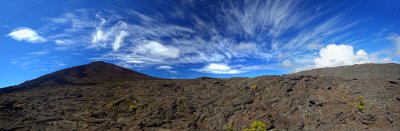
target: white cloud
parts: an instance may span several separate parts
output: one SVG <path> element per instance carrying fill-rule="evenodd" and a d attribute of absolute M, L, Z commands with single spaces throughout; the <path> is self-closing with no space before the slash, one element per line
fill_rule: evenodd
<path fill-rule="evenodd" d="M 29 28 L 25 27 L 20 27 L 15 29 L 10 33 L 6 36 L 8 36 L 18 41 L 24 41 L 28 42 L 35 43 L 45 42 L 46 40 L 46 39 L 42 37 L 35 31 Z"/>
<path fill-rule="evenodd" d="M 92 43 L 95 44 L 100 42 L 104 42 L 107 38 L 107 35 L 104 35 L 103 30 L 99 29 L 95 29 L 97 30 L 92 34 Z"/>
<path fill-rule="evenodd" d="M 57 39 L 53 41 L 58 45 L 63 46 L 75 44 L 73 43 L 75 42 L 67 39 L 63 40 L 59 39 Z"/>
<path fill-rule="evenodd" d="M 257 50 L 257 45 L 254 43 L 240 43 L 234 47 L 235 50 L 242 51 L 252 51 Z"/>
<path fill-rule="evenodd" d="M 322 44 L 314 43 L 310 43 L 312 44 L 308 44 L 306 47 L 307 49 L 312 50 L 317 50 L 322 48 L 323 47 Z"/>
<path fill-rule="evenodd" d="M 300 11 L 297 11 L 298 7 L 298 2 L 294 1 L 265 1 L 261 0 L 259 1 L 228 2 L 224 3 L 221 9 L 222 16 L 228 31 L 234 33 L 244 34 L 256 37 L 274 36 L 278 36 L 284 33 L 288 29 L 303 25 L 303 23 L 309 21 L 309 18 L 313 17 L 306 17 L 306 12 L 309 12 L 304 10 Z M 269 34 L 261 34 L 257 32 L 261 29 L 267 29 L 265 32 Z"/>
<path fill-rule="evenodd" d="M 319 57 L 314 59 L 315 66 L 316 68 L 327 67 L 333 67 L 337 66 L 348 65 L 366 63 L 368 59 L 368 57 L 367 53 L 363 50 L 358 50 L 356 54 L 354 54 L 353 49 L 353 47 L 349 45 L 342 45 L 330 44 L 320 50 L 319 55 Z"/>
<path fill-rule="evenodd" d="M 168 71 L 169 73 L 173 73 L 174 74 L 179 73 L 177 71 L 173 70 L 172 71 L 173 67 L 166 65 L 161 65 L 163 66 L 158 66 L 157 69 L 160 69 Z"/>
<path fill-rule="evenodd" d="M 396 34 L 393 34 L 388 37 L 387 38 L 392 41 L 395 45 L 396 49 L 396 55 L 400 55 L 400 35 Z"/>
<path fill-rule="evenodd" d="M 381 57 L 379 53 L 368 54 L 365 50 L 361 49 L 360 49 L 355 52 L 354 53 L 353 46 L 349 45 L 341 44 L 340 45 L 334 44 L 330 44 L 326 46 L 322 48 L 321 48 L 318 54 L 314 55 L 307 54 L 304 58 L 298 59 L 297 58 L 294 62 L 297 66 L 295 67 L 294 72 L 297 72 L 316 68 L 333 67 L 349 65 L 369 63 L 388 63 L 393 62 L 391 58 L 385 57 Z"/>
<path fill-rule="evenodd" d="M 160 66 L 156 69 L 164 69 L 168 70 L 173 68 L 173 67 L 165 65 L 161 66 Z"/>
<path fill-rule="evenodd" d="M 349 45 L 343 45 L 345 44 L 338 45 L 334 44 L 330 44 L 320 50 L 318 58 L 314 58 L 314 63 L 313 68 L 332 67 L 347 65 L 359 64 L 368 63 L 377 63 L 388 62 L 392 61 L 388 58 L 381 59 L 376 56 L 372 55 L 370 55 L 364 50 L 360 49 L 354 54 L 353 50 L 353 46 Z"/>
<path fill-rule="evenodd" d="M 11 59 L 10 63 L 18 67 L 23 70 L 26 70 L 28 74 L 28 72 L 33 72 L 38 73 L 39 70 L 52 71 L 62 69 L 60 68 L 66 65 L 65 63 L 69 60 L 68 59 L 67 57 L 62 57 L 50 55 L 45 55 L 47 54 L 47 50 L 43 50 L 35 52 L 29 53 L 28 52 L 29 55 L 21 57 L 19 57 Z"/>
<path fill-rule="evenodd" d="M 123 43 L 125 38 L 129 35 L 129 32 L 125 31 L 127 30 L 129 25 L 126 22 L 122 21 L 117 21 L 114 23 L 116 24 L 109 27 L 105 25 L 107 25 L 107 23 L 114 22 L 114 21 L 107 20 L 99 15 L 98 13 L 95 17 L 99 20 L 96 23 L 95 27 L 95 31 L 91 33 L 91 42 L 88 48 L 107 48 L 111 47 L 114 52 L 119 50 Z"/>
<path fill-rule="evenodd" d="M 113 43 L 113 51 L 118 51 L 118 50 L 121 46 L 122 43 L 124 39 L 128 34 L 126 31 L 122 31 L 115 37 L 115 41 Z"/>
<path fill-rule="evenodd" d="M 144 41 L 144 42 L 136 46 L 136 47 L 134 50 L 135 53 L 138 54 L 149 56 L 150 56 L 154 58 L 160 57 L 167 58 L 175 58 L 179 57 L 180 53 L 180 51 L 179 49 L 172 46 L 167 46 L 155 41 Z"/>
<path fill-rule="evenodd" d="M 154 19 L 141 13 L 129 8 L 130 9 L 127 9 L 124 11 L 132 15 L 138 17 L 136 18 L 140 18 L 142 21 L 147 22 L 154 21 Z"/>
<path fill-rule="evenodd" d="M 292 61 L 291 61 L 287 59 L 283 60 L 285 61 L 282 61 L 281 65 L 284 67 L 292 67 L 293 65 Z"/>
<path fill-rule="evenodd" d="M 45 55 L 50 53 L 50 51 L 46 49 L 44 50 L 42 50 L 34 52 L 28 53 L 30 55 Z"/>
<path fill-rule="evenodd" d="M 99 24 L 96 28 L 96 31 L 92 33 L 92 43 L 95 44 L 101 44 L 107 41 L 109 36 L 110 36 L 110 32 L 104 32 L 103 29 L 106 23 L 106 20 L 103 18 L 102 18 L 98 15 L 95 16 L 100 19 L 100 23 Z M 103 46 L 105 46 L 104 43 Z"/>
<path fill-rule="evenodd" d="M 206 73 L 219 74 L 237 74 L 245 72 L 237 69 L 233 69 L 226 64 L 220 63 L 211 63 L 207 65 L 200 69 L 195 69 L 193 70 Z"/>
<path fill-rule="evenodd" d="M 173 70 L 172 70 L 166 70 L 170 73 L 176 74 L 180 72 Z"/>
<path fill-rule="evenodd" d="M 180 58 L 181 52 L 180 48 L 174 47 L 176 46 L 162 44 L 156 41 L 150 41 L 146 40 L 144 41 L 140 41 L 136 43 L 129 48 L 125 48 L 121 49 L 118 51 L 109 52 L 97 58 L 92 58 L 95 60 L 110 60 L 123 62 L 127 64 L 131 64 L 135 66 L 140 66 L 140 67 L 152 65 L 169 64 L 178 63 L 182 63 L 182 62 Z"/>

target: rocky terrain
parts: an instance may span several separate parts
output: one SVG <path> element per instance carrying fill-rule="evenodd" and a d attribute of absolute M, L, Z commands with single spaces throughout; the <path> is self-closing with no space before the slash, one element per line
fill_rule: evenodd
<path fill-rule="evenodd" d="M 229 79 L 205 78 L 182 80 L 170 80 L 154 78 L 103 62 L 97 62 L 86 65 L 79 66 L 56 72 L 22 84 L 0 90 L 0 130 L 156 130 L 227 130 L 228 126 L 234 130 L 242 130 L 250 125 L 254 121 L 261 121 L 267 126 L 268 130 L 400 130 L 400 80 L 394 75 L 389 79 L 379 77 L 386 73 L 369 73 L 375 77 L 368 76 L 362 79 L 317 74 L 298 74 L 278 76 L 264 76 L 253 78 L 233 78 Z M 353 74 L 358 72 L 360 74 L 375 70 L 384 70 L 382 66 L 393 66 L 393 69 L 399 69 L 399 65 L 394 64 L 382 65 L 355 65 L 365 67 L 362 73 L 351 70 Z M 365 98 L 365 109 L 360 111 L 357 107 L 360 97 Z M 322 70 L 350 70 L 345 67 L 331 68 Z M 80 67 L 85 67 L 85 71 L 79 70 Z M 118 73 L 114 70 L 123 70 Z M 86 78 L 79 76 L 91 76 Z"/>
<path fill-rule="evenodd" d="M 293 74 L 297 75 L 306 75 L 333 76 L 351 79 L 400 79 L 400 64 L 390 63 L 388 64 L 366 64 L 347 66 L 338 67 L 322 68 L 303 71 L 296 73 Z"/>

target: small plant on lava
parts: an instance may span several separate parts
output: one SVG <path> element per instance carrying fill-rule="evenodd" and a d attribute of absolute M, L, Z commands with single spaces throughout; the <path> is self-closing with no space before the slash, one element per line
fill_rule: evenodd
<path fill-rule="evenodd" d="M 137 110 L 137 106 L 133 105 L 130 105 L 129 107 L 130 111 L 134 111 Z"/>
<path fill-rule="evenodd" d="M 227 125 L 227 131 L 234 131 L 233 126 L 233 125 L 230 121 Z"/>
<path fill-rule="evenodd" d="M 256 90 L 257 88 L 257 86 L 255 85 L 253 85 L 251 86 L 250 87 L 251 90 Z"/>
<path fill-rule="evenodd" d="M 360 96 L 360 98 L 359 96 L 357 100 L 359 103 L 356 107 L 358 111 L 363 112 L 361 111 L 365 110 L 365 102 L 364 104 L 365 98 L 362 96 Z"/>
<path fill-rule="evenodd" d="M 266 125 L 262 122 L 260 121 L 254 121 L 251 125 L 251 127 L 249 128 L 245 128 L 244 131 L 267 131 Z"/>

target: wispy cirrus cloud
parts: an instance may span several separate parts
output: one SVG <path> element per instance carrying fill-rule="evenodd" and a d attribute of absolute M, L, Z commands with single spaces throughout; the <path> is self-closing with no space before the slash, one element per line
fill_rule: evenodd
<path fill-rule="evenodd" d="M 67 58 L 68 57 L 52 56 L 45 56 L 49 53 L 45 50 L 41 51 L 28 53 L 28 56 L 11 59 L 9 62 L 13 65 L 18 67 L 23 70 L 28 70 L 33 72 L 46 71 L 46 72 L 58 70 L 66 66 L 67 64 L 66 60 Z M 36 70 L 31 70 L 31 69 L 35 69 Z"/>
<path fill-rule="evenodd" d="M 166 70 L 167 72 L 175 74 L 178 73 L 177 71 L 173 70 L 174 67 L 167 65 L 161 65 L 163 66 L 158 66 L 157 69 Z"/>
<path fill-rule="evenodd" d="M 201 64 L 205 67 L 194 71 L 221 74 L 234 74 L 257 70 L 261 70 L 274 68 L 319 67 L 314 65 L 314 58 L 326 59 L 317 52 L 325 48 L 330 43 L 355 43 L 362 42 L 362 38 L 351 37 L 352 32 L 347 31 L 363 20 L 344 21 L 352 7 L 334 14 L 329 14 L 335 9 L 326 4 L 313 5 L 306 7 L 304 2 L 296 1 L 256 0 L 254 1 L 228 1 L 218 2 L 205 7 L 205 1 L 187 1 L 171 6 L 149 8 L 147 12 L 138 10 L 127 5 L 116 10 L 98 11 L 87 9 L 81 9 L 68 12 L 56 18 L 48 18 L 50 24 L 42 29 L 48 32 L 57 31 L 58 34 L 49 35 L 48 39 L 55 42 L 58 47 L 77 47 L 88 50 L 101 50 L 101 54 L 91 59 L 102 60 L 110 60 L 125 66 L 140 67 L 153 67 L 161 65 L 172 65 Z M 250 62 L 257 59 L 258 63 Z M 166 10 L 161 13 L 157 10 Z"/>
<path fill-rule="evenodd" d="M 394 44 L 396 48 L 395 47 L 396 51 L 395 50 L 396 53 L 395 54 L 399 56 L 400 56 L 400 35 L 396 34 L 391 34 L 391 35 L 386 38 L 390 40 L 394 43 Z"/>
<path fill-rule="evenodd" d="M 129 34 L 125 31 L 120 31 L 120 33 L 116 36 L 114 41 L 112 45 L 113 45 L 112 47 L 113 51 L 118 51 L 119 49 L 122 45 L 124 41 L 124 38 Z"/>
<path fill-rule="evenodd" d="M 29 53 L 27 54 L 32 55 L 45 55 L 50 53 L 50 51 L 46 49 L 45 50 L 41 50 Z"/>

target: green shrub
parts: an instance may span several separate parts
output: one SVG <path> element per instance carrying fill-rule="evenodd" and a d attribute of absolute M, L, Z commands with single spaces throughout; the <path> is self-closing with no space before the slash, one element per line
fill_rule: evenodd
<path fill-rule="evenodd" d="M 133 105 L 130 105 L 129 108 L 132 112 L 133 111 L 137 109 L 137 106 Z"/>
<path fill-rule="evenodd" d="M 232 123 L 229 122 L 227 125 L 227 131 L 234 131 Z"/>
<path fill-rule="evenodd" d="M 361 105 L 357 105 L 356 109 L 357 108 L 361 113 L 365 108 L 365 106 Z"/>
<path fill-rule="evenodd" d="M 257 89 L 257 86 L 256 85 L 252 85 L 251 87 L 250 85 L 250 89 L 255 90 Z"/>
<path fill-rule="evenodd" d="M 260 121 L 254 121 L 251 125 L 251 127 L 249 128 L 245 128 L 244 131 L 267 131 L 266 125 L 262 122 Z"/>
<path fill-rule="evenodd" d="M 361 103 L 364 103 L 365 98 L 363 96 L 360 96 L 360 98 L 359 96 L 357 100 Z"/>
<path fill-rule="evenodd" d="M 360 96 L 360 98 L 359 96 L 357 100 L 359 103 L 356 107 L 358 111 L 363 112 L 361 111 L 365 110 L 365 102 L 364 104 L 365 98 L 362 96 Z"/>

